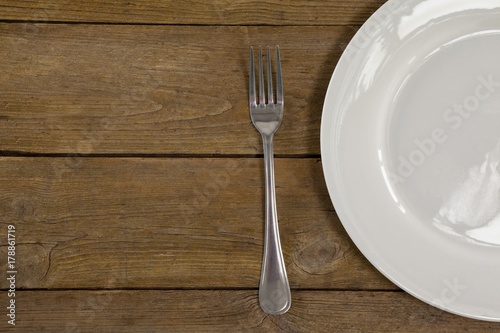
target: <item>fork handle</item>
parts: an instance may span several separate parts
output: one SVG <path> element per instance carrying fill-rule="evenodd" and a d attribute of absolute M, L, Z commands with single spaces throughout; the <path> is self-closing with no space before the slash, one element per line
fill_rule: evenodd
<path fill-rule="evenodd" d="M 265 229 L 264 250 L 261 277 L 259 289 L 259 303 L 264 312 L 273 315 L 283 314 L 288 311 L 291 305 L 291 294 L 283 257 L 279 235 L 275 188 L 274 171 L 273 144 L 273 135 L 262 135 L 264 152 L 265 172 Z"/>

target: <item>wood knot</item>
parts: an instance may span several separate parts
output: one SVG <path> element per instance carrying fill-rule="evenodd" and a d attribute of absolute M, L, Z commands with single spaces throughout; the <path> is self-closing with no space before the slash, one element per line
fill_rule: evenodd
<path fill-rule="evenodd" d="M 26 198 L 22 197 L 18 198 L 16 198 L 12 201 L 11 206 L 14 210 L 17 218 L 20 220 L 26 221 L 27 220 L 33 216 L 35 212 L 35 208 L 32 202 Z"/>
<path fill-rule="evenodd" d="M 338 244 L 333 239 L 320 239 L 306 245 L 298 251 L 294 253 L 294 260 L 298 266 L 304 271 L 310 274 L 314 274 L 316 275 L 329 273 L 333 271 L 334 261 L 343 257 L 343 252 Z"/>
<path fill-rule="evenodd" d="M 40 286 L 47 274 L 50 267 L 50 259 L 49 250 L 45 248 L 42 244 L 22 244 L 22 243 L 17 246 L 18 257 L 23 259 L 18 268 L 20 280 L 20 287 L 27 288 L 35 288 Z"/>

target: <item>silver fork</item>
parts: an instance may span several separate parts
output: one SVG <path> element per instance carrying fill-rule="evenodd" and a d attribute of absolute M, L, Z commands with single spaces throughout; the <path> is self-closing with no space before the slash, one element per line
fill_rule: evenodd
<path fill-rule="evenodd" d="M 283 314 L 291 307 L 291 294 L 281 247 L 279 235 L 275 188 L 273 153 L 273 137 L 281 123 L 284 109 L 283 90 L 279 46 L 276 46 L 276 102 L 274 98 L 270 47 L 267 45 L 267 102 L 266 100 L 262 54 L 262 48 L 259 46 L 259 83 L 258 102 L 256 93 L 254 55 L 253 48 L 250 49 L 249 103 L 250 115 L 253 124 L 262 135 L 265 167 L 265 229 L 264 250 L 259 292 L 259 303 L 264 312 L 273 315 Z"/>

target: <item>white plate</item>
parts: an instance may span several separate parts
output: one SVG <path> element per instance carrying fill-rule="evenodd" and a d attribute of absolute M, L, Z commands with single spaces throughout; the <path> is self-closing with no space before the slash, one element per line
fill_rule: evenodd
<path fill-rule="evenodd" d="M 353 241 L 374 266 L 398 286 L 423 301 L 450 312 L 478 319 L 500 321 L 500 166 L 500 0 L 400 0 L 389 0 L 361 28 L 346 49 L 335 70 L 325 99 L 321 131 L 321 151 L 326 182 L 337 213 Z"/>

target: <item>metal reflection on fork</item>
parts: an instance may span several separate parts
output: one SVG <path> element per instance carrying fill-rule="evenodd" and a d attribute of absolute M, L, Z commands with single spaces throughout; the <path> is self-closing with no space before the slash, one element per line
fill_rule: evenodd
<path fill-rule="evenodd" d="M 267 99 L 265 91 L 264 72 L 262 57 L 262 48 L 259 47 L 258 63 L 259 88 L 257 100 L 253 47 L 250 50 L 249 102 L 250 115 L 252 122 L 262 137 L 264 154 L 265 170 L 265 228 L 264 251 L 259 289 L 259 303 L 264 312 L 273 315 L 283 314 L 288 311 L 291 305 L 291 294 L 281 247 L 278 226 L 274 173 L 273 148 L 273 138 L 282 121 L 284 108 L 282 74 L 281 70 L 279 46 L 276 46 L 276 99 L 274 98 L 272 72 L 270 47 L 267 45 Z"/>

